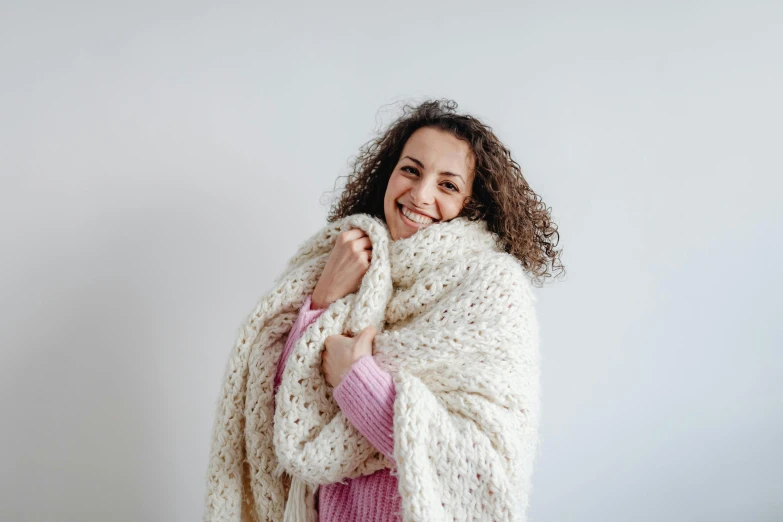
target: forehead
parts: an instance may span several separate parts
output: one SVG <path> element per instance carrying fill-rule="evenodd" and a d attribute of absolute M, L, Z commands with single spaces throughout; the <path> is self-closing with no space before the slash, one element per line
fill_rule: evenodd
<path fill-rule="evenodd" d="M 404 147 L 401 156 L 411 156 L 422 162 L 427 169 L 448 170 L 455 173 L 464 174 L 470 173 L 473 169 L 474 163 L 472 152 L 468 143 L 457 138 L 449 132 L 429 127 L 425 127 L 416 130 L 409 138 Z"/>

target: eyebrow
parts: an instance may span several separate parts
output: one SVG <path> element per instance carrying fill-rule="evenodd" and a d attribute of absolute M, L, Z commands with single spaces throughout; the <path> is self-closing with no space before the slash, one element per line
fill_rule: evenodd
<path fill-rule="evenodd" d="M 441 174 L 454 177 L 458 177 L 462 179 L 463 183 L 466 183 L 464 178 L 461 175 L 452 173 L 452 172 L 447 171 L 443 171 L 439 173 Z M 407 158 L 414 162 L 422 168 L 424 168 L 424 167 L 423 163 L 418 160 L 414 158 L 409 156 L 404 156 L 403 159 Z"/>

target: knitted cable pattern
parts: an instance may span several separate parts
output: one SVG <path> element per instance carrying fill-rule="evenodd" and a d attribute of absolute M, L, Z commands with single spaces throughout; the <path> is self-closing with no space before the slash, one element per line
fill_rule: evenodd
<path fill-rule="evenodd" d="M 540 362 L 538 325 L 534 307 L 536 298 L 518 260 L 502 250 L 484 221 L 471 221 L 462 217 L 430 225 L 407 238 L 392 241 L 384 221 L 365 214 L 355 214 L 329 224 L 301 245 L 269 292 L 260 301 L 240 331 L 228 362 L 213 431 L 207 484 L 205 522 L 315 521 L 314 496 L 317 486 L 364 475 L 395 466 L 354 428 L 339 409 L 320 369 L 324 339 L 334 334 L 355 335 L 370 324 L 378 327 L 373 357 L 395 379 L 394 455 L 404 521 L 525 521 L 537 448 L 540 407 Z M 334 302 L 298 339 L 288 360 L 276 398 L 272 395 L 274 375 L 288 333 L 306 296 L 313 291 L 339 234 L 354 227 L 365 230 L 373 245 L 373 258 L 358 291 Z"/>

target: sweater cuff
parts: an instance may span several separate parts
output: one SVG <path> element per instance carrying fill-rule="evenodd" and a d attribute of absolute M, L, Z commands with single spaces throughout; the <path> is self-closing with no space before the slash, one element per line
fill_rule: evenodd
<path fill-rule="evenodd" d="M 394 405 L 396 393 L 392 376 L 379 367 L 371 355 L 365 355 L 353 363 L 350 369 L 338 386 L 333 391 L 334 398 L 349 421 L 380 451 L 394 461 Z"/>
<path fill-rule="evenodd" d="M 308 325 L 320 316 L 327 309 L 312 309 L 312 294 L 309 294 L 305 300 L 299 312 L 300 324 Z"/>

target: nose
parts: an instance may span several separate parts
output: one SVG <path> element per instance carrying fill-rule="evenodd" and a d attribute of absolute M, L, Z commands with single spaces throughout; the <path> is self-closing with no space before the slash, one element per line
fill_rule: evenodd
<path fill-rule="evenodd" d="M 431 185 L 431 183 L 426 180 L 418 180 L 411 189 L 411 194 L 413 201 L 417 206 L 424 207 L 434 203 L 434 189 Z"/>

